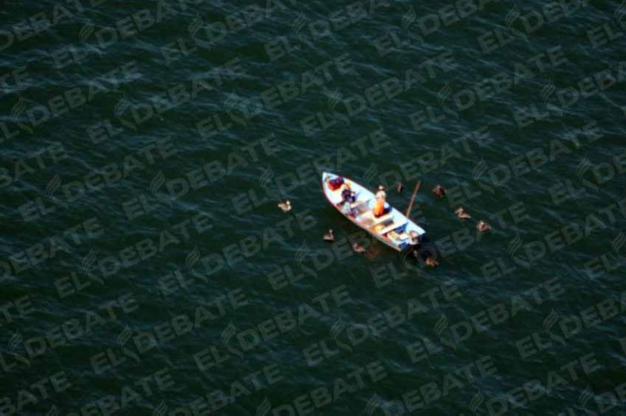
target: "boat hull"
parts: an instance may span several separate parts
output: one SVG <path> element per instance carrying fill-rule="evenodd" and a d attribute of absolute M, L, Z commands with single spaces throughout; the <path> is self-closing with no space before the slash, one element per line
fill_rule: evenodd
<path fill-rule="evenodd" d="M 326 171 L 322 175 L 322 185 L 324 193 L 327 199 L 342 215 L 389 247 L 397 251 L 404 251 L 412 247 L 410 233 L 414 232 L 421 237 L 425 235 L 425 231 L 398 210 L 388 205 L 386 213 L 378 218 L 372 214 L 375 202 L 375 194 L 366 188 L 350 179 Z M 340 177 L 345 182 L 349 183 L 352 191 L 354 191 L 356 199 L 353 203 L 342 203 L 341 186 L 334 190 L 331 181 L 337 181 Z"/>

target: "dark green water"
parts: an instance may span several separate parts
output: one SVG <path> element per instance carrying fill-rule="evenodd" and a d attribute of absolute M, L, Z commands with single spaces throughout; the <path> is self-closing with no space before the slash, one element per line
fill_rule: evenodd
<path fill-rule="evenodd" d="M 239 2 L 185 0 L 150 2 L 6 0 L 0 7 L 1 151 L 0 414 L 5 415 L 362 415 L 621 415 L 626 413 L 626 284 L 624 280 L 625 225 L 626 5 L 615 1 L 512 2 L 468 0 L 449 3 L 369 0 L 348 3 L 279 1 Z M 424 183 L 412 214 L 441 250 L 441 266 L 433 270 L 409 260 L 363 235 L 326 202 L 319 186 L 323 169 L 346 175 L 372 189 L 381 182 L 389 187 L 389 202 L 404 211 L 416 181 Z M 429 191 L 438 182 L 448 188 L 447 199 L 437 200 Z M 494 226 L 491 234 L 476 233 L 476 222 L 482 219 Z M 463 223 L 453 213 L 461 205 L 474 216 Z M 291 199 L 294 211 L 284 215 L 275 204 Z M 366 254 L 355 254 L 349 246 L 358 240 L 368 247 Z M 330 227 L 338 238 L 331 245 L 321 239 Z M 402 194 L 395 191 L 397 181 L 406 185 Z"/>

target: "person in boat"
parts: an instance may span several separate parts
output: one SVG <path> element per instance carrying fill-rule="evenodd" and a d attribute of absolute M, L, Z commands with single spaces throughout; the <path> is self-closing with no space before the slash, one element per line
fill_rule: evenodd
<path fill-rule="evenodd" d="M 341 200 L 337 205 L 341 208 L 342 212 L 347 215 L 353 215 L 352 205 L 356 200 L 356 193 L 352 189 L 348 182 L 344 182 L 341 187 Z"/>
<path fill-rule="evenodd" d="M 338 177 L 333 178 L 328 180 L 328 185 L 330 189 L 334 191 L 342 187 L 345 182 L 343 177 L 338 176 Z"/>
<path fill-rule="evenodd" d="M 373 213 L 375 217 L 379 217 L 385 214 L 386 197 L 386 193 L 383 186 L 381 185 L 380 185 L 376 194 L 375 193 L 375 198 L 376 200 L 374 208 Z"/>
<path fill-rule="evenodd" d="M 347 203 L 350 204 L 354 203 L 356 199 L 356 195 L 355 193 L 348 182 L 346 182 L 342 185 L 342 189 L 341 194 L 342 199 L 340 203 L 342 205 Z"/>
<path fill-rule="evenodd" d="M 409 243 L 408 252 L 412 255 L 417 259 L 419 259 L 419 252 L 421 248 L 421 238 L 417 232 L 415 231 L 410 231 L 409 234 Z"/>

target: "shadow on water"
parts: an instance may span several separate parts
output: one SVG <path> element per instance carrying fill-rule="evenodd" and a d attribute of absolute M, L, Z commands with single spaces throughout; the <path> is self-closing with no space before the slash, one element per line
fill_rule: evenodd
<path fill-rule="evenodd" d="M 415 265 L 415 263 L 419 264 L 423 266 L 427 266 L 426 261 L 428 258 L 432 258 L 440 263 L 442 259 L 441 253 L 434 242 L 430 238 L 427 233 L 420 237 L 420 241 L 417 245 L 410 248 L 402 253 L 403 264 L 409 268 Z"/>

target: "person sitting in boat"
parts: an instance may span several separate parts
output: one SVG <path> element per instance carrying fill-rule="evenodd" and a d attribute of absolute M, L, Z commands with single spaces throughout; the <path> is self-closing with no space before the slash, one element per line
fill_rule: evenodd
<path fill-rule="evenodd" d="M 380 185 L 376 194 L 375 195 L 376 200 L 374 208 L 373 213 L 375 217 L 379 217 L 385 214 L 386 210 L 386 193 L 383 186 Z"/>
<path fill-rule="evenodd" d="M 338 189 L 344 185 L 344 178 L 339 176 L 328 180 L 328 185 L 330 189 L 334 191 Z"/>
<path fill-rule="evenodd" d="M 348 203 L 350 204 L 356 201 L 356 195 L 355 193 L 351 188 L 350 183 L 346 182 L 342 185 L 342 189 L 341 194 L 342 199 L 340 203 L 341 205 Z"/>
<path fill-rule="evenodd" d="M 342 198 L 338 205 L 342 207 L 342 212 L 347 215 L 353 215 L 351 204 L 356 201 L 356 193 L 352 190 L 350 184 L 345 181 L 341 188 L 341 196 Z"/>

